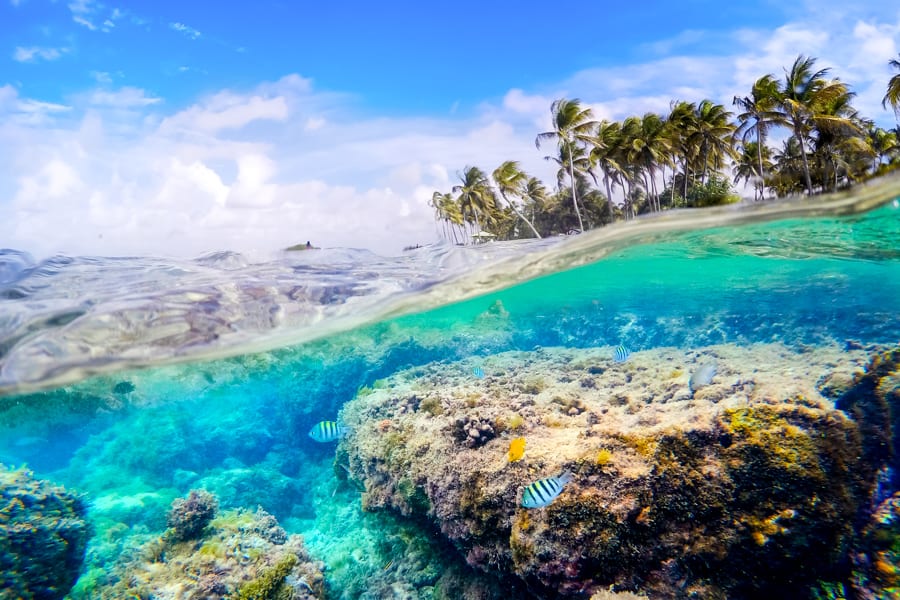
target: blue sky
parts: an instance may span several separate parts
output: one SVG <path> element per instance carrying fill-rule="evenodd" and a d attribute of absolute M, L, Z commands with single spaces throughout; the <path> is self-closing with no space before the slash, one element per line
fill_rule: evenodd
<path fill-rule="evenodd" d="M 309 238 L 322 245 L 355 245 L 390 254 L 406 244 L 431 242 L 436 235 L 428 201 L 433 191 L 450 189 L 459 170 L 472 163 L 490 171 L 504 159 L 515 159 L 549 182 L 552 170 L 532 144 L 536 133 L 549 127 L 549 105 L 557 97 L 579 97 L 604 119 L 666 110 L 671 99 L 699 100 L 708 97 L 730 106 L 733 95 L 748 93 L 750 82 L 769 71 L 779 77 L 799 53 L 810 54 L 854 87 L 860 112 L 892 127 L 895 118 L 879 105 L 891 72 L 886 63 L 900 48 L 900 8 L 876 1 L 714 2 L 585 2 L 570 19 L 571 2 L 292 2 L 220 3 L 0 0 L 0 209 L 8 218 L 0 221 L 0 246 L 15 246 L 41 256 L 55 252 L 87 254 L 192 254 L 223 248 L 260 253 Z"/>
<path fill-rule="evenodd" d="M 488 98 L 501 98 L 510 88 L 549 85 L 566 73 L 652 58 L 660 53 L 655 43 L 699 26 L 713 30 L 735 27 L 772 27 L 784 16 L 775 4 L 721 3 L 712 10 L 710 2 L 617 3 L 613 13 L 602 2 L 584 3 L 576 19 L 555 21 L 567 5 L 542 2 L 501 2 L 465 1 L 432 3 L 394 2 L 289 2 L 225 3 L 226 8 L 214 8 L 219 3 L 151 2 L 109 3 L 23 0 L 0 7 L 4 39 L 17 48 L 51 51 L 51 61 L 37 53 L 31 59 L 7 65 L 9 76 L 23 92 L 51 102 L 64 102 L 67 96 L 93 84 L 100 73 L 109 76 L 115 84 L 142 87 L 176 105 L 221 88 L 246 86 L 296 72 L 315 80 L 318 86 L 356 94 L 366 108 L 382 111 L 447 112 L 456 104 L 470 109 Z"/>

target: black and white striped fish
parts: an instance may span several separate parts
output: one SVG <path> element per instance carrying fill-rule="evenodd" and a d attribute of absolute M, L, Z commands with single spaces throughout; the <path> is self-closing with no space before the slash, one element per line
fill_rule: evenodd
<path fill-rule="evenodd" d="M 569 472 L 565 472 L 558 476 L 539 480 L 534 482 L 526 487 L 523 494 L 522 506 L 526 508 L 542 508 L 547 506 L 553 502 L 562 492 L 566 484 L 573 480 L 573 475 Z"/>
<path fill-rule="evenodd" d="M 613 358 L 614 362 L 619 363 L 623 363 L 629 359 L 631 352 L 623 345 L 619 345 L 614 348 L 613 354 Z"/>
<path fill-rule="evenodd" d="M 318 442 L 329 442 L 334 441 L 346 435 L 350 429 L 341 425 L 334 421 L 321 421 L 312 427 L 308 435 L 314 440 Z"/>

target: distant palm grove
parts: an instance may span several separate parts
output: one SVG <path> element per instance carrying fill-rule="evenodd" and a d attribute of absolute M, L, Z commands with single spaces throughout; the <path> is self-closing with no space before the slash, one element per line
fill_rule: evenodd
<path fill-rule="evenodd" d="M 855 95 L 841 80 L 829 77 L 829 68 L 816 69 L 816 59 L 800 55 L 781 80 L 769 74 L 758 79 L 746 97 L 734 96 L 735 113 L 707 99 L 699 102 L 671 101 L 668 115 L 649 113 L 615 122 L 594 119 L 592 111 L 576 99 L 558 99 L 551 106 L 553 129 L 536 135 L 536 148 L 549 152 L 545 158 L 559 166 L 553 188 L 523 171 L 517 161 L 506 161 L 489 173 L 471 165 L 459 173 L 459 183 L 448 192 L 435 191 L 431 202 L 443 237 L 458 244 L 483 239 L 513 239 L 579 232 L 640 214 L 684 207 L 699 207 L 730 203 L 740 200 L 725 172 L 731 173 L 735 184 L 746 183 L 757 200 L 802 193 L 811 194 L 833 191 L 900 167 L 900 125 L 886 131 L 858 113 L 851 103 Z M 882 104 L 900 118 L 900 60 L 890 60 L 889 67 L 899 72 L 890 78 Z M 766 143 L 771 133 L 784 140 L 776 149 Z"/>

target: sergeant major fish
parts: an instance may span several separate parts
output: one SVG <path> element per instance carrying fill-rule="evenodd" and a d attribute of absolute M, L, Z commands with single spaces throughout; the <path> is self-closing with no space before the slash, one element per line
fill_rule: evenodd
<path fill-rule="evenodd" d="M 614 348 L 613 354 L 613 361 L 617 363 L 623 363 L 627 361 L 631 354 L 629 350 L 623 345 L 619 345 Z"/>
<path fill-rule="evenodd" d="M 350 430 L 346 427 L 341 425 L 334 421 L 321 421 L 312 427 L 308 435 L 315 441 L 324 443 L 334 441 L 345 436 Z"/>
<path fill-rule="evenodd" d="M 565 472 L 558 476 L 538 480 L 527 486 L 524 491 L 522 501 L 522 506 L 526 508 L 542 508 L 551 504 L 562 492 L 566 484 L 573 480 L 573 475 L 569 472 Z"/>

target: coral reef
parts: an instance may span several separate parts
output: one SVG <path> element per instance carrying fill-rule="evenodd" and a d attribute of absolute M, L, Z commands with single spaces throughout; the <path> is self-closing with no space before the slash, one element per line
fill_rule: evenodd
<path fill-rule="evenodd" d="M 245 600 L 321 600 L 326 595 L 322 564 L 310 557 L 300 536 L 286 534 L 271 515 L 260 509 L 254 512 L 239 509 L 221 512 L 202 531 L 202 537 L 186 540 L 180 536 L 171 534 L 147 538 L 146 542 L 122 554 L 118 563 L 104 575 L 93 573 L 90 581 L 79 583 L 79 588 L 73 597 L 112 600 L 122 598 L 151 598 L 159 600 L 221 600 L 226 598 Z"/>
<path fill-rule="evenodd" d="M 815 384 L 827 374 L 850 378 L 866 354 L 834 346 L 801 355 L 776 343 L 746 347 L 716 346 L 689 352 L 666 348 L 634 353 L 626 364 L 612 364 L 609 349 L 546 349 L 498 354 L 483 361 L 490 378 L 475 379 L 467 362 L 433 364 L 416 370 L 417 379 L 402 373 L 343 408 L 342 419 L 353 431 L 343 444 L 352 477 L 362 483 L 365 508 L 389 510 L 432 522 L 474 568 L 517 578 L 538 596 L 576 597 L 607 591 L 641 591 L 658 598 L 755 598 L 766 594 L 806 596 L 818 580 L 845 570 L 856 516 L 872 495 L 879 466 L 862 451 L 867 441 L 861 427 L 819 392 Z M 568 470 L 576 477 L 550 507 L 533 510 L 520 508 L 522 488 L 532 481 Z M 715 379 L 692 393 L 687 375 L 712 359 L 719 367 Z M 527 435 L 529 453 L 519 462 L 508 462 L 510 440 Z M 442 411 L 409 409 L 401 399 L 413 397 Z M 511 414 L 523 420 L 515 432 L 507 427 Z"/>
<path fill-rule="evenodd" d="M 63 598 L 74 585 L 85 558 L 85 552 L 91 530 L 86 518 L 86 507 L 81 497 L 46 481 L 35 479 L 32 473 L 24 469 L 12 470 L 0 465 L 0 599 L 32 599 L 51 600 Z"/>
<path fill-rule="evenodd" d="M 204 528 L 212 521 L 218 510 L 218 502 L 215 496 L 204 490 L 191 490 L 187 498 L 178 498 L 173 501 L 171 509 L 167 515 L 167 524 L 171 531 L 174 539 L 178 541 L 184 541 L 200 537 Z"/>

